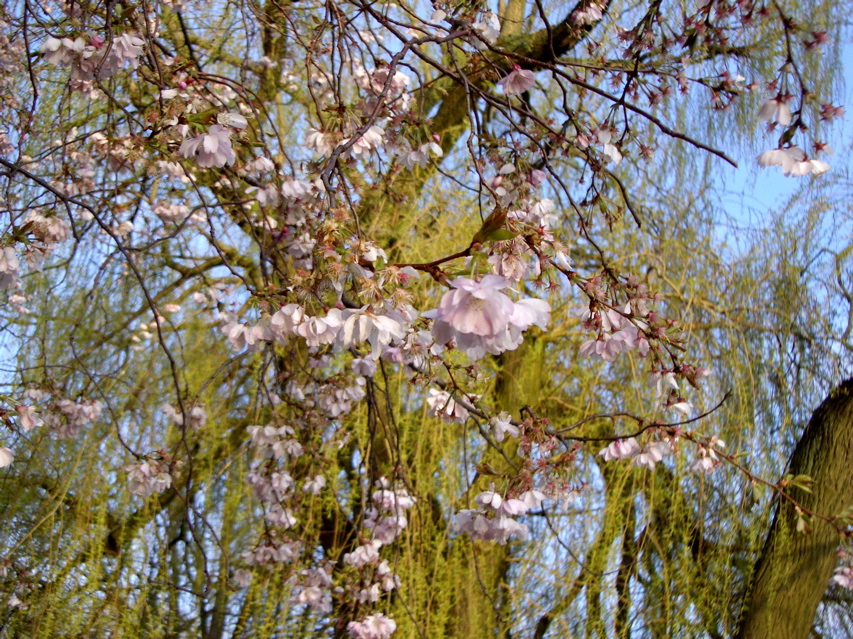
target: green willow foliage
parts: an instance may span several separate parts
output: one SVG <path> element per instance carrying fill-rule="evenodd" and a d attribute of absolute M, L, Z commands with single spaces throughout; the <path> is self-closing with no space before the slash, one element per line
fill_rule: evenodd
<path fill-rule="evenodd" d="M 725 637 L 734 634 L 778 496 L 757 478 L 776 483 L 815 405 L 851 371 L 850 185 L 828 173 L 777 213 L 728 217 L 714 179 L 727 157 L 827 140 L 820 109 L 836 92 L 841 32 L 832 3 L 652 2 L 450 4 L 281 2 L 27 2 L 0 9 L 3 134 L 0 159 L 2 242 L 20 256 L 20 289 L 8 285 L 2 315 L 4 444 L 15 452 L 0 490 L 0 629 L 9 637 L 343 637 L 368 616 L 382 612 L 397 623 L 394 637 Z M 453 277 L 481 277 L 496 252 L 521 253 L 528 272 L 511 286 L 522 296 L 549 300 L 551 324 L 526 330 L 521 346 L 473 361 L 457 349 L 424 355 L 420 364 L 383 356 L 373 377 L 356 383 L 351 359 L 369 359 L 366 341 L 343 348 L 264 336 L 250 349 L 251 330 L 291 303 L 317 318 L 333 309 L 436 308 Z M 581 344 L 597 337 L 580 314 L 625 307 L 629 275 L 646 288 L 660 322 L 646 318 L 651 355 L 627 351 L 611 362 L 578 355 Z M 597 454 L 615 437 L 682 421 L 648 386 L 649 371 L 675 371 L 680 390 L 667 399 L 695 405 L 674 452 L 652 470 Z M 379 553 L 400 583 L 366 599 L 374 574 L 354 568 L 347 556 L 372 540 L 365 520 L 382 479 L 416 499 L 398 536 Z M 453 520 L 491 486 L 506 497 L 541 488 L 549 499 L 523 516 L 530 538 L 502 544 L 468 538 Z M 283 525 L 255 488 L 277 472 L 289 473 L 295 524 Z M 849 594 L 830 588 L 814 623 L 828 637 L 849 628 Z M 291 427 L 301 453 L 265 455 L 250 427 Z M 513 197 L 554 200 L 550 229 L 507 216 Z M 795 120 L 765 135 L 755 113 L 776 94 L 788 94 Z M 236 160 L 186 150 L 186 141 L 213 131 L 227 127 Z M 471 410 L 467 420 L 440 420 L 427 400 L 429 389 L 447 391 Z M 706 475 L 690 468 L 712 436 L 734 457 Z M 252 563 L 251 552 L 287 540 L 299 547 L 291 559 Z M 130 480 L 143 462 L 168 476 L 156 490 L 138 490 Z M 523 436 L 495 438 L 489 418 L 509 411 Z M 495 83 L 518 71 L 532 71 L 536 82 L 515 95 Z M 129 33 L 144 43 L 113 71 L 110 55 L 134 50 L 113 38 Z M 353 148 L 380 121 L 386 140 L 360 155 Z M 18 406 L 35 405 L 46 424 L 28 429 Z M 52 233 L 58 235 L 40 268 L 23 266 L 25 253 L 36 259 Z M 693 365 L 712 368 L 715 375 L 690 388 Z M 408 265 L 421 276 L 412 285 L 393 278 Z M 490 9 L 498 13 L 502 32 L 489 37 Z M 311 129 L 329 137 L 325 152 L 310 140 Z M 325 608 L 310 605 L 312 588 L 329 599 Z M 310 584 L 310 570 L 323 570 L 330 583 Z M 410 78 L 395 94 L 393 70 Z M 91 420 L 72 417 L 97 401 Z M 44 231 L 50 221 L 63 220 L 66 230 Z M 274 169 L 247 168 L 263 156 Z M 421 317 L 406 330 L 431 329 Z"/>

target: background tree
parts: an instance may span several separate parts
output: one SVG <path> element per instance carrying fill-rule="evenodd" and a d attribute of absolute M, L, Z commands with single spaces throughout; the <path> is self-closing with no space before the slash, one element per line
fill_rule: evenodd
<path fill-rule="evenodd" d="M 814 408 L 849 372 L 849 211 L 840 182 L 796 199 L 770 225 L 724 218 L 713 176 L 768 122 L 758 162 L 798 177 L 826 172 L 824 123 L 844 113 L 832 103 L 842 27 L 825 4 L 580 2 L 571 8 L 512 0 L 498 5 L 270 2 L 12 3 L 2 13 L 3 211 L 4 348 L 11 358 L 4 380 L 3 590 L 9 595 L 2 628 L 11 636 L 292 637 L 726 636 L 747 631 L 773 551 L 811 542 L 779 537 L 789 517 L 834 542 L 847 529 L 846 504 L 823 499 L 824 477 L 846 480 L 828 468 L 787 463 Z M 815 624 L 825 634 L 844 631 L 851 570 L 842 562 Z M 817 603 L 829 575 L 818 575 L 807 587 Z M 816 440 L 810 427 L 797 450 Z M 735 242 L 720 230 L 738 225 Z"/>

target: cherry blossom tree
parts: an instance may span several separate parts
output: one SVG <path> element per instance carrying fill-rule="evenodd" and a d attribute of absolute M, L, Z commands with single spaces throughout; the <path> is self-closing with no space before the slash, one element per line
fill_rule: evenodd
<path fill-rule="evenodd" d="M 825 493 L 848 459 L 820 448 L 815 425 L 797 443 L 811 411 L 834 385 L 849 377 L 849 324 L 820 307 L 849 304 L 848 249 L 820 236 L 827 223 L 818 206 L 790 205 L 806 222 L 743 235 L 737 254 L 721 240 L 713 177 L 744 155 L 789 177 L 838 185 L 828 158 L 831 121 L 844 115 L 833 90 L 842 31 L 829 5 L 722 0 L 700 3 L 587 1 L 568 6 L 509 0 L 491 4 L 320 2 L 26 2 L 0 9 L 0 152 L 4 374 L 2 388 L 4 508 L 0 587 L 8 601 L 2 624 L 14 636 L 309 637 L 677 636 L 749 634 L 769 566 L 784 562 L 785 534 L 820 537 L 820 571 L 812 575 L 808 618 L 825 593 L 850 590 L 848 554 L 835 555 L 851 524 L 847 493 Z M 838 606 L 817 621 L 837 623 Z"/>

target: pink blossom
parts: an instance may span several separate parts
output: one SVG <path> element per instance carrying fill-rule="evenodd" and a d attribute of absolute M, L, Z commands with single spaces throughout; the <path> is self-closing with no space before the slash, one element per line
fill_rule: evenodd
<path fill-rule="evenodd" d="M 849 566 L 843 566 L 835 569 L 833 577 L 829 580 L 831 585 L 837 585 L 847 589 L 853 589 L 853 569 Z"/>
<path fill-rule="evenodd" d="M 529 70 L 516 68 L 497 83 L 503 90 L 504 94 L 508 96 L 517 95 L 526 92 L 534 86 L 535 82 L 535 74 Z"/>
<path fill-rule="evenodd" d="M 281 187 L 281 193 L 283 197 L 290 200 L 297 201 L 306 198 L 313 191 L 313 185 L 306 181 L 289 179 L 291 180 L 284 180 Z"/>
<path fill-rule="evenodd" d="M 37 415 L 33 406 L 19 405 L 15 407 L 19 417 L 19 424 L 25 431 L 29 431 L 36 427 L 43 425 L 43 420 Z"/>
<path fill-rule="evenodd" d="M 387 82 L 389 84 L 388 93 L 393 94 L 399 93 L 405 90 L 410 83 L 410 78 L 399 70 L 395 70 L 389 81 L 390 69 L 386 68 L 382 68 L 369 71 L 362 69 L 357 69 L 355 76 L 356 83 L 363 89 L 368 90 L 377 95 L 381 95 L 384 90 Z"/>
<path fill-rule="evenodd" d="M 440 157 L 443 155 L 443 150 L 436 142 L 430 142 L 420 146 L 417 150 L 412 151 L 403 156 L 403 161 L 408 170 L 412 170 L 416 166 L 423 168 L 427 166 L 429 162 L 430 154 Z"/>
<path fill-rule="evenodd" d="M 845 108 L 842 106 L 834 106 L 830 104 L 822 104 L 820 109 L 821 111 L 821 120 L 830 121 L 833 119 L 843 117 L 845 113 Z"/>
<path fill-rule="evenodd" d="M 389 544 L 393 542 L 403 529 L 407 528 L 408 521 L 404 514 L 395 514 L 393 515 L 370 519 L 366 519 L 364 524 L 366 528 L 371 530 L 375 539 L 383 544 Z"/>
<path fill-rule="evenodd" d="M 331 309 L 325 318 L 313 317 L 307 318 L 296 327 L 295 333 L 305 339 L 309 346 L 317 346 L 323 344 L 330 344 L 335 341 L 340 327 L 342 323 L 339 309 Z"/>
<path fill-rule="evenodd" d="M 375 314 L 366 307 L 361 309 L 346 311 L 344 320 L 339 335 L 341 345 L 348 349 L 365 341 L 371 345 L 370 359 L 378 360 L 383 349 L 394 341 L 402 340 L 405 335 L 405 328 L 402 323 L 388 316 Z"/>
<path fill-rule="evenodd" d="M 506 278 L 496 275 L 486 275 L 479 282 L 460 277 L 450 283 L 454 289 L 443 296 L 438 309 L 425 313 L 424 317 L 435 318 L 433 333 L 437 343 L 442 344 L 455 340 L 457 346 L 473 359 L 478 359 L 488 353 L 496 354 L 517 348 L 523 340 L 521 333 L 533 325 L 545 327 L 550 319 L 550 305 L 542 300 L 526 299 L 516 303 L 500 291 L 508 286 L 509 282 Z"/>
<path fill-rule="evenodd" d="M 509 517 L 517 516 L 525 514 L 527 512 L 528 508 L 527 504 L 521 500 L 513 498 L 509 498 L 504 500 L 502 504 L 496 509 L 500 514 Z"/>
<path fill-rule="evenodd" d="M 291 510 L 284 508 L 279 504 L 273 504 L 265 515 L 265 519 L 272 524 L 287 529 L 293 527 L 297 521 Z"/>
<path fill-rule="evenodd" d="M 376 491 L 372 496 L 372 501 L 381 511 L 390 512 L 401 513 L 410 508 L 416 503 L 416 499 L 408 494 L 405 490 L 399 488 L 395 490 L 381 489 Z"/>
<path fill-rule="evenodd" d="M 247 570 L 243 569 L 239 569 L 234 572 L 232 579 L 232 583 L 239 588 L 244 588 L 248 587 L 251 583 L 252 579 L 252 573 Z"/>
<path fill-rule="evenodd" d="M 527 526 L 518 522 L 510 517 L 501 515 L 492 518 L 484 516 L 484 514 L 473 510 L 463 510 L 456 514 L 455 525 L 456 530 L 476 540 L 494 541 L 502 545 L 506 544 L 510 536 L 515 536 L 522 540 L 526 539 L 529 531 Z"/>
<path fill-rule="evenodd" d="M 656 441 L 647 444 L 643 451 L 636 455 L 633 462 L 635 466 L 643 466 L 647 467 L 651 470 L 655 469 L 656 463 L 660 462 L 664 456 L 670 454 L 672 450 L 669 444 L 665 442 Z"/>
<path fill-rule="evenodd" d="M 296 304 L 287 304 L 276 312 L 270 319 L 270 326 L 278 341 L 283 342 L 287 335 L 294 333 L 297 327 L 302 323 L 304 316 L 304 311 L 302 307 Z"/>
<path fill-rule="evenodd" d="M 546 178 L 546 174 L 542 171 L 538 169 L 534 169 L 526 178 L 528 183 L 535 187 L 539 187 L 543 183 Z"/>
<path fill-rule="evenodd" d="M 571 14 L 571 19 L 578 26 L 592 25 L 601 20 L 603 16 L 602 8 L 596 2 L 590 2 L 585 8 L 577 10 Z"/>
<path fill-rule="evenodd" d="M 137 58 L 141 56 L 143 52 L 143 48 L 145 44 L 144 40 L 136 35 L 130 33 L 126 33 L 114 38 L 112 43 L 111 54 L 121 61 L 121 65 L 125 61 L 130 61 L 134 69 L 138 66 Z"/>
<path fill-rule="evenodd" d="M 492 490 L 481 493 L 476 496 L 474 500 L 477 504 L 483 508 L 490 508 L 496 510 L 501 507 L 503 500 L 502 496 L 497 492 L 494 491 L 492 486 Z"/>
<path fill-rule="evenodd" d="M 346 564 L 356 568 L 360 568 L 370 563 L 378 562 L 379 558 L 378 551 L 382 544 L 378 541 L 375 541 L 359 546 L 352 551 L 354 552 L 344 554 L 343 561 Z"/>
<path fill-rule="evenodd" d="M 356 621 L 350 622 L 347 626 L 347 631 L 353 639 L 387 639 L 396 631 L 396 623 L 391 619 L 380 613 L 365 617 L 362 621 Z"/>
<path fill-rule="evenodd" d="M 179 152 L 185 158 L 195 158 L 199 166 L 204 168 L 229 166 L 234 164 L 236 158 L 232 148 L 230 138 L 231 132 L 223 126 L 217 124 L 211 126 L 208 132 L 184 141 L 181 145 Z"/>
<path fill-rule="evenodd" d="M 799 147 L 795 146 L 766 151 L 757 157 L 760 166 L 781 166 L 784 175 L 796 177 L 811 174 L 819 175 L 828 171 L 830 167 L 828 163 L 814 159 L 809 159 Z"/>
<path fill-rule="evenodd" d="M 70 64 L 76 55 L 81 53 L 87 45 L 81 37 L 74 40 L 67 38 L 60 39 L 54 38 L 49 38 L 40 46 L 40 51 L 44 56 L 45 60 L 49 63 L 56 66 L 66 66 Z"/>
<path fill-rule="evenodd" d="M 693 472 L 710 473 L 715 469 L 717 462 L 706 456 L 702 456 L 690 463 L 689 470 Z"/>
<path fill-rule="evenodd" d="M 515 308 L 511 299 L 499 291 L 507 287 L 508 282 L 504 277 L 493 275 L 485 275 L 480 282 L 460 277 L 452 281 L 451 285 L 454 289 L 444 294 L 436 314 L 436 325 L 445 324 L 454 331 L 488 337 L 498 336 L 506 327 Z"/>
<path fill-rule="evenodd" d="M 319 495 L 326 483 L 325 477 L 321 475 L 317 475 L 306 481 L 303 487 L 303 491 L 310 494 Z"/>
<path fill-rule="evenodd" d="M 14 248 L 9 246 L 0 249 L 0 273 L 15 274 L 19 267 L 19 260 Z"/>
<path fill-rule="evenodd" d="M 546 500 L 546 495 L 538 490 L 530 490 L 519 495 L 519 499 L 525 504 L 528 510 L 540 507 L 543 500 Z"/>
<path fill-rule="evenodd" d="M 599 455 L 604 457 L 604 461 L 608 461 L 626 459 L 635 457 L 640 451 L 640 447 L 635 437 L 623 440 L 618 440 L 614 441 L 605 448 L 600 451 Z"/>
<path fill-rule="evenodd" d="M 156 461 L 146 461 L 128 466 L 125 469 L 131 481 L 130 492 L 141 497 L 147 497 L 155 493 L 161 493 L 172 485 L 172 477 L 168 472 L 166 466 Z"/>
<path fill-rule="evenodd" d="M 725 446 L 725 442 L 715 437 L 711 437 L 707 446 L 699 445 L 699 451 L 700 457 L 693 462 L 690 466 L 690 471 L 710 473 L 721 463 L 716 453 L 715 448 L 723 449 Z"/>
<path fill-rule="evenodd" d="M 585 342 L 579 349 L 579 355 L 584 356 L 599 356 L 603 361 L 610 362 L 614 361 L 618 355 L 626 350 L 624 347 L 625 343 L 619 339 L 613 339 L 612 335 L 604 333 L 599 338 Z"/>

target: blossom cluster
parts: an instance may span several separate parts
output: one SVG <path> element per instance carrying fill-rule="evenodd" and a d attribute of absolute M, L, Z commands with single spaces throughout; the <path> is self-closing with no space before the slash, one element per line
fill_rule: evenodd
<path fill-rule="evenodd" d="M 23 402 L 12 404 L 17 415 L 17 425 L 25 434 L 42 426 L 49 428 L 52 434 L 59 438 L 69 438 L 77 436 L 82 428 L 90 423 L 99 419 L 104 405 L 98 400 L 84 401 L 58 397 L 52 392 L 35 388 L 29 388 L 23 392 Z M 0 467 L 11 466 L 15 456 L 9 447 L 0 447 Z"/>
<path fill-rule="evenodd" d="M 545 328 L 550 320 L 550 305 L 544 300 L 528 298 L 514 302 L 501 291 L 509 287 L 509 280 L 500 275 L 484 275 L 480 281 L 459 277 L 449 283 L 453 290 L 444 294 L 437 310 L 425 313 L 425 317 L 434 317 L 433 334 L 438 344 L 452 343 L 472 359 L 482 358 L 487 353 L 495 355 L 517 348 L 523 340 L 522 333 L 534 325 Z"/>
<path fill-rule="evenodd" d="M 399 578 L 392 572 L 388 563 L 380 557 L 380 548 L 392 543 L 407 525 L 405 512 L 417 502 L 402 486 L 393 487 L 387 479 L 381 477 L 377 483 L 377 490 L 373 493 L 370 506 L 365 510 L 364 525 L 372 539 L 357 547 L 352 552 L 344 554 L 343 563 L 357 570 L 358 576 L 351 586 L 356 600 L 361 604 L 377 603 L 383 592 L 389 592 L 399 587 Z M 383 639 L 390 636 L 396 629 L 396 622 L 379 613 L 349 623 L 346 630 L 354 639 Z"/>
<path fill-rule="evenodd" d="M 125 471 L 130 479 L 130 492 L 143 498 L 148 497 L 156 493 L 160 493 L 172 486 L 172 476 L 169 471 L 168 465 L 156 460 L 146 460 L 126 467 Z"/>
<path fill-rule="evenodd" d="M 660 431 L 659 438 L 652 438 L 644 446 L 634 437 L 614 440 L 597 454 L 606 461 L 623 460 L 631 459 L 634 466 L 645 467 L 653 471 L 658 463 L 671 454 L 677 451 L 680 432 L 676 430 Z M 697 442 L 698 456 L 690 465 L 690 470 L 696 472 L 709 473 L 716 469 L 722 462 L 716 453 L 725 448 L 725 442 L 715 437 L 710 437 L 707 441 Z"/>
<path fill-rule="evenodd" d="M 632 317 L 632 311 L 630 303 L 621 309 L 593 310 L 585 309 L 581 316 L 587 330 L 597 330 L 598 334 L 596 338 L 588 341 L 581 345 L 579 352 L 580 356 L 596 356 L 607 362 L 614 361 L 619 354 L 636 349 L 641 356 L 647 355 L 649 351 L 649 343 L 643 334 L 648 328 L 647 324 L 641 320 Z M 645 311 L 644 307 L 639 306 L 641 314 Z"/>
<path fill-rule="evenodd" d="M 15 406 L 18 417 L 18 424 L 26 432 L 38 427 L 44 426 L 50 429 L 55 436 L 61 438 L 69 438 L 77 436 L 82 428 L 91 423 L 98 420 L 103 410 L 103 404 L 98 400 L 73 399 L 58 397 L 52 392 L 35 388 L 31 388 L 24 391 L 24 397 L 30 404 L 22 403 Z"/>
<path fill-rule="evenodd" d="M 494 490 L 494 485 L 491 490 L 480 493 L 475 497 L 476 509 L 466 509 L 458 512 L 455 519 L 456 530 L 476 540 L 493 541 L 505 546 L 511 535 L 523 540 L 527 538 L 529 530 L 526 525 L 517 521 L 514 517 L 524 515 L 528 510 L 540 507 L 545 495 L 539 491 L 531 490 L 519 494 L 517 498 L 507 497 Z"/>
<path fill-rule="evenodd" d="M 236 350 L 257 346 L 260 342 L 285 343 L 289 336 L 298 336 L 305 340 L 310 348 L 333 344 L 342 349 L 347 350 L 366 343 L 370 348 L 365 357 L 376 361 L 391 344 L 402 345 L 408 330 L 417 316 L 417 312 L 409 306 L 399 309 L 386 309 L 383 313 L 369 305 L 356 309 L 330 308 L 324 316 L 308 316 L 299 304 L 287 304 L 267 319 L 252 327 L 242 324 L 233 316 L 226 316 L 222 329 Z"/>
<path fill-rule="evenodd" d="M 43 43 L 40 50 L 47 62 L 56 66 L 71 67 L 71 85 L 79 90 L 90 90 L 95 78 L 103 79 L 116 75 L 128 62 L 134 70 L 138 65 L 138 59 L 143 53 L 146 42 L 135 33 L 124 33 L 113 38 L 109 44 L 100 36 L 92 34 L 87 37 L 65 38 L 48 37 Z"/>

